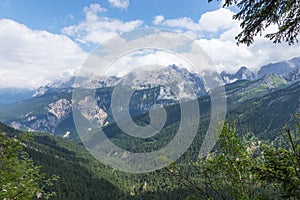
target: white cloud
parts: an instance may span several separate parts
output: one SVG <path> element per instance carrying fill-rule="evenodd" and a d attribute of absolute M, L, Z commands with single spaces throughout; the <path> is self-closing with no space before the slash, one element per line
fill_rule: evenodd
<path fill-rule="evenodd" d="M 234 23 L 228 22 L 227 24 L 228 30 L 219 31 L 219 36 L 211 39 L 201 39 L 197 41 L 203 48 L 215 63 L 219 71 L 225 70 L 227 71 L 234 72 L 240 68 L 241 66 L 245 66 L 254 70 L 259 70 L 260 67 L 267 64 L 291 59 L 291 58 L 300 56 L 299 47 L 300 47 L 300 43 L 290 46 L 285 43 L 277 44 L 272 43 L 269 39 L 262 37 L 256 37 L 254 43 L 249 47 L 243 44 L 237 46 L 236 43 L 235 36 L 239 34 L 241 30 L 238 23 Z M 264 34 L 275 31 L 274 27 L 270 27 Z M 216 26 L 212 29 L 208 27 L 209 31 L 211 30 L 219 30 L 223 28 Z M 226 12 L 221 12 L 221 16 L 225 19 L 226 18 L 223 14 Z M 222 20 L 221 24 L 226 24 L 226 22 Z M 230 18 L 227 18 L 228 21 L 231 21 Z M 228 16 L 232 14 L 227 13 Z"/>
<path fill-rule="evenodd" d="M 158 15 L 154 17 L 153 24 L 156 25 L 160 25 L 164 20 L 165 19 L 163 15 Z"/>
<path fill-rule="evenodd" d="M 83 11 L 84 11 L 85 14 L 94 13 L 92 14 L 97 14 L 99 12 L 107 12 L 107 9 L 102 7 L 100 4 L 95 4 L 97 3 L 93 4 L 92 4 L 88 7 L 84 7 Z"/>
<path fill-rule="evenodd" d="M 202 36 L 200 25 L 192 20 L 192 19 L 188 17 L 184 17 L 172 19 L 164 19 L 166 18 L 162 15 L 158 15 L 154 17 L 152 23 L 157 26 L 166 27 L 175 31 L 183 34 L 188 37 L 192 39 L 197 39 L 201 34 Z"/>
<path fill-rule="evenodd" d="M 173 19 L 169 19 L 164 21 L 163 24 L 169 27 L 184 28 L 184 29 L 196 31 L 200 30 L 200 28 L 199 24 L 195 23 L 191 18 L 186 17 L 182 17 L 182 18 Z"/>
<path fill-rule="evenodd" d="M 234 14 L 233 12 L 228 9 L 222 8 L 219 9 L 214 11 L 204 13 L 200 18 L 198 22 L 200 24 L 199 25 L 203 31 L 212 32 L 216 32 L 221 30 L 225 30 L 236 26 L 237 24 L 238 26 L 238 21 L 233 20 L 232 18 Z"/>
<path fill-rule="evenodd" d="M 199 24 L 194 22 L 191 18 L 186 17 L 171 19 L 164 19 L 166 18 L 162 15 L 157 15 L 156 17 L 155 15 L 153 22 L 151 22 L 155 25 L 160 25 L 165 26 L 170 28 L 183 29 L 188 30 L 199 31 L 200 29 L 200 28 Z"/>
<path fill-rule="evenodd" d="M 125 74 L 130 70 L 138 68 L 142 66 L 157 65 L 167 66 L 172 64 L 181 65 L 195 71 L 201 72 L 206 69 L 212 69 L 213 67 L 206 55 L 201 53 L 202 49 L 195 45 L 193 41 L 179 34 L 165 30 L 153 29 L 147 29 L 146 31 L 140 30 L 133 32 L 132 37 L 128 38 L 116 37 L 108 43 L 102 44 L 100 50 L 96 49 L 84 65 L 84 70 L 81 71 L 83 76 L 93 74 L 101 75 L 105 74 L 121 76 Z M 189 64 L 194 63 L 193 67 Z"/>
<path fill-rule="evenodd" d="M 119 76 L 123 76 L 135 69 L 139 69 L 141 67 L 145 67 L 149 69 L 153 69 L 154 66 L 160 66 L 164 67 L 170 65 L 175 64 L 178 66 L 183 66 L 187 68 L 191 68 L 190 63 L 189 65 L 186 61 L 179 57 L 173 54 L 167 53 L 169 52 L 159 51 L 148 51 L 146 54 L 145 51 L 141 52 L 137 51 L 123 56 L 118 59 L 111 65 L 109 69 L 106 73 L 109 75 Z"/>
<path fill-rule="evenodd" d="M 127 8 L 129 5 L 129 0 L 109 0 L 109 3 L 114 7 L 120 8 L 123 9 L 127 9 Z"/>
<path fill-rule="evenodd" d="M 45 31 L 33 30 L 21 24 L 9 19 L 0 19 L 0 75 L 0 87 L 11 87 L 34 88 L 45 84 L 54 79 L 61 78 L 64 76 L 72 75 L 85 59 L 86 55 L 77 44 L 67 37 L 62 35 L 53 34 Z"/>
<path fill-rule="evenodd" d="M 224 70 L 234 72 L 240 68 L 241 66 L 245 66 L 254 70 L 258 70 L 262 66 L 269 63 L 273 62 L 277 62 L 281 61 L 288 60 L 294 57 L 300 56 L 299 47 L 300 49 L 300 44 L 296 44 L 292 46 L 288 46 L 288 45 L 284 43 L 278 44 L 274 44 L 267 39 L 262 37 L 256 38 L 254 44 L 249 47 L 245 45 L 241 45 L 237 46 L 234 37 L 239 33 L 239 29 L 240 28 L 236 27 L 223 33 L 219 38 L 207 39 L 201 39 L 197 41 L 215 63 L 218 70 L 220 71 Z"/>
<path fill-rule="evenodd" d="M 232 19 L 234 13 L 228 9 L 221 8 L 211 12 L 204 13 L 197 22 L 196 22 L 191 19 L 186 17 L 173 19 L 166 19 L 161 15 L 154 17 L 153 24 L 174 29 L 196 40 L 196 41 L 206 52 L 215 64 L 219 72 L 223 70 L 233 72 L 237 70 L 242 66 L 246 66 L 255 70 L 264 65 L 273 62 L 287 60 L 300 55 L 299 49 L 300 43 L 290 46 L 284 43 L 280 44 L 274 44 L 268 39 L 261 37 L 256 37 L 254 44 L 249 47 L 245 45 L 236 46 L 235 36 L 241 31 L 238 21 Z M 270 27 L 265 33 L 274 31 L 274 27 Z"/>
<path fill-rule="evenodd" d="M 77 25 L 66 27 L 62 30 L 63 33 L 74 38 L 77 41 L 83 44 L 94 43 L 102 43 L 111 38 L 123 32 L 130 31 L 142 25 L 143 22 L 140 20 L 135 20 L 126 22 L 116 19 L 100 16 L 99 17 L 99 12 L 104 12 L 103 8 L 98 4 L 93 4 L 88 7 L 84 7 L 84 11 L 86 15 L 86 19 Z"/>
<path fill-rule="evenodd" d="M 214 33 L 223 30 L 227 30 L 238 25 L 237 21 L 232 20 L 232 18 L 234 14 L 233 12 L 229 10 L 224 8 L 220 8 L 220 9 L 213 11 L 204 13 L 197 22 L 194 22 L 191 18 L 185 17 L 178 18 L 172 19 L 167 19 L 162 15 L 155 16 L 153 22 L 154 25 L 161 25 L 166 26 L 172 28 L 176 28 L 183 29 L 196 32 L 199 31 L 208 32 L 212 32 Z"/>

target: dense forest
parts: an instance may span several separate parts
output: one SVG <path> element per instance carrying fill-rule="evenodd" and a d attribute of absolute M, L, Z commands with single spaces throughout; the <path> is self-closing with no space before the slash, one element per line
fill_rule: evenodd
<path fill-rule="evenodd" d="M 280 138 L 271 144 L 266 143 L 258 139 L 254 135 L 238 136 L 236 126 L 227 124 L 218 131 L 220 138 L 214 150 L 207 156 L 196 160 L 188 154 L 168 167 L 151 173 L 137 174 L 124 173 L 105 166 L 91 156 L 82 146 L 53 136 L 40 133 L 31 133 L 29 137 L 23 138 L 25 134 L 1 124 L 1 180 L 1 199 L 30 199 L 38 196 L 45 199 L 297 199 L 300 195 L 300 139 L 299 134 L 300 126 L 299 119 L 295 119 L 295 128 L 291 129 L 286 127 Z M 28 189 L 19 191 L 8 189 L 9 186 L 21 189 L 20 184 Z M 12 172 L 15 176 L 11 176 Z"/>

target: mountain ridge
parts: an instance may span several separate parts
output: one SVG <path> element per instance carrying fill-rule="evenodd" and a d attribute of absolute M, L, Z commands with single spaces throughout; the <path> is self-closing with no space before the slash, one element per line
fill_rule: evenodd
<path fill-rule="evenodd" d="M 260 68 L 257 72 L 251 70 L 244 66 L 240 68 L 234 73 L 229 73 L 225 71 L 222 71 L 221 74 L 223 80 L 225 84 L 235 82 L 233 81 L 242 80 L 252 80 L 259 79 L 266 75 L 272 74 L 279 75 L 287 76 L 289 73 L 293 73 L 295 71 L 300 68 L 300 57 L 295 57 L 291 59 L 290 60 L 267 64 L 261 67 Z"/>
<path fill-rule="evenodd" d="M 155 72 L 150 82 L 145 81 L 147 74 L 131 74 L 123 79 L 114 77 L 102 79 L 95 82 L 83 82 L 88 89 L 89 85 L 104 86 L 96 89 L 96 98 L 98 107 L 97 111 L 84 113 L 86 118 L 97 120 L 101 126 L 114 123 L 111 108 L 111 98 L 114 84 L 123 82 L 126 87 L 132 87 L 138 90 L 133 93 L 129 109 L 131 116 L 135 117 L 149 112 L 150 108 L 156 103 L 166 106 L 179 103 L 176 97 L 180 95 L 180 90 L 185 92 L 181 97 L 187 97 L 185 86 L 182 86 L 179 80 L 185 80 L 198 90 L 197 97 L 200 97 L 208 95 L 202 80 L 197 74 L 189 72 L 187 69 L 182 69 L 172 64 L 168 69 Z M 58 135 L 72 138 L 77 136 L 72 116 L 72 94 L 75 78 L 70 78 L 69 80 L 57 82 L 47 86 L 46 90 L 43 94 L 37 95 L 30 99 L 14 103 L 7 106 L 0 106 L 0 120 L 13 127 L 28 131 L 34 131 L 47 132 Z M 225 85 L 227 99 L 228 103 L 238 104 L 251 99 L 261 97 L 267 94 L 287 87 L 293 83 L 299 81 L 300 75 L 300 69 L 296 65 L 294 70 L 282 75 L 272 74 L 268 74 L 258 79 L 250 80 L 244 79 L 243 74 L 249 72 L 246 67 L 243 67 L 235 73 L 242 79 L 230 84 Z M 162 86 L 166 82 L 171 82 L 170 88 Z M 177 76 L 185 76 L 182 78 L 173 80 L 171 77 Z M 87 98 L 83 104 L 90 104 Z M 130 86 L 130 82 L 135 82 L 134 86 Z M 173 76 L 167 77 L 172 72 Z M 250 79 L 253 74 L 249 73 Z"/>

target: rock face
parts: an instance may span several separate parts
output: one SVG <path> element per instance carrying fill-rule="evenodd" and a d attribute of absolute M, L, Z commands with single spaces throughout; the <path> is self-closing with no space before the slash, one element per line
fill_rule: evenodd
<path fill-rule="evenodd" d="M 290 72 L 284 75 L 284 78 L 289 82 L 294 82 L 298 80 L 300 80 L 300 64 L 297 68 Z"/>
<path fill-rule="evenodd" d="M 97 102 L 93 97 L 89 96 L 86 96 L 82 101 L 78 102 L 79 110 L 81 111 L 81 115 L 87 119 L 87 120 L 95 122 L 100 125 L 103 126 L 106 119 L 108 115 L 105 111 L 98 106 L 97 107 Z"/>
<path fill-rule="evenodd" d="M 50 88 L 47 86 L 41 86 L 43 87 L 39 87 L 35 92 L 32 97 L 36 97 L 44 95 L 48 90 Z"/>
<path fill-rule="evenodd" d="M 14 120 L 8 122 L 9 125 L 15 128 L 24 130 L 29 131 L 37 131 L 44 132 L 55 133 L 57 128 L 61 122 L 70 117 L 71 113 L 71 102 L 64 98 L 56 100 L 52 102 L 47 105 L 41 97 L 41 102 L 39 102 L 42 107 L 36 106 L 34 105 L 30 105 L 32 107 L 27 108 L 26 105 L 29 105 L 32 100 L 25 101 L 25 105 L 24 106 L 26 110 L 33 109 L 25 114 L 18 116 L 14 117 Z M 43 101 L 45 105 L 43 105 Z"/>
<path fill-rule="evenodd" d="M 138 90 L 143 89 L 147 89 L 157 87 L 161 87 L 159 94 L 159 98 L 162 99 L 166 98 L 167 99 L 177 100 L 188 99 L 193 99 L 200 96 L 207 94 L 207 90 L 202 79 L 199 74 L 193 73 L 184 68 L 180 68 L 175 65 L 170 65 L 170 66 L 158 70 L 144 71 L 139 71 L 130 73 L 120 79 L 120 83 L 123 85 L 126 85 Z"/>
<path fill-rule="evenodd" d="M 59 99 L 58 101 L 51 103 L 47 106 L 49 107 L 48 109 L 49 113 L 53 114 L 56 118 L 57 120 L 61 120 L 68 115 L 71 111 L 71 102 L 65 99 Z"/>

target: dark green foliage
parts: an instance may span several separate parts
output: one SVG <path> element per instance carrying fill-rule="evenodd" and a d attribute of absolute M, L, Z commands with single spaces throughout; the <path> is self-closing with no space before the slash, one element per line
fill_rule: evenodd
<path fill-rule="evenodd" d="M 86 158 L 79 154 L 85 151 L 80 147 L 74 147 L 78 150 L 73 151 L 74 145 L 58 141 L 54 138 L 46 135 L 36 134 L 34 136 L 34 142 L 31 143 L 31 148 L 26 148 L 29 154 L 36 163 L 43 166 L 42 171 L 48 174 L 56 174 L 60 177 L 59 181 L 49 188 L 52 190 L 57 191 L 57 197 L 52 199 L 99 199 L 103 198 L 108 199 L 116 199 L 116 197 L 121 196 L 116 187 L 107 180 L 94 174 L 92 169 L 88 168 L 90 164 L 91 166 L 95 161 L 89 157 Z M 105 167 L 99 163 L 98 163 L 100 169 Z"/>
<path fill-rule="evenodd" d="M 214 152 L 203 158 L 199 158 L 198 162 L 193 162 L 189 165 L 173 164 L 166 169 L 166 173 L 173 177 L 177 177 L 176 182 L 184 188 L 190 189 L 191 193 L 191 199 L 284 199 L 300 199 L 300 123 L 297 123 L 297 131 L 293 132 L 287 127 L 284 137 L 290 146 L 289 148 L 277 147 L 262 143 L 259 141 L 251 139 L 241 140 L 238 136 L 235 128 L 226 124 L 220 131 L 220 138 Z"/>
<path fill-rule="evenodd" d="M 194 191 L 192 193 L 195 199 L 206 199 L 204 198 L 213 199 L 257 199 L 261 194 L 258 190 L 263 187 L 261 183 L 251 169 L 258 164 L 258 161 L 254 159 L 254 153 L 249 151 L 248 146 L 242 143 L 237 134 L 235 129 L 227 124 L 220 130 L 219 137 L 219 141 L 215 151 L 203 158 L 199 158 L 199 160 L 187 166 L 173 165 L 168 168 L 168 173 L 172 176 L 178 177 L 178 181 L 188 188 Z"/>
<path fill-rule="evenodd" d="M 252 99 L 238 104 L 230 104 L 228 109 L 227 118 L 228 122 L 236 121 L 237 132 L 241 135 L 245 134 L 249 132 L 254 134 L 258 139 L 263 140 L 269 143 L 278 140 L 281 135 L 280 132 L 286 123 L 287 124 L 292 127 L 293 123 L 293 115 L 297 111 L 299 106 L 300 84 L 299 82 L 295 83 L 296 84 L 291 85 L 286 88 L 277 90 L 273 92 L 267 94 L 261 97 Z"/>
<path fill-rule="evenodd" d="M 283 198 L 300 197 L 300 134 L 300 123 L 297 124 L 297 131 L 292 132 L 287 126 L 283 135 L 285 139 L 288 144 L 285 148 L 281 147 L 276 147 L 265 144 L 263 146 L 263 164 L 255 169 L 260 179 L 268 182 L 273 187 L 279 188 L 279 192 L 273 196 L 280 196 Z"/>
<path fill-rule="evenodd" d="M 51 179 L 45 179 L 44 174 L 40 173 L 40 168 L 34 164 L 33 160 L 29 158 L 27 153 L 23 150 L 23 146 L 25 146 L 24 139 L 17 137 L 10 138 L 7 134 L 0 131 L 0 199 L 25 199 L 23 200 L 32 199 L 39 197 L 45 199 L 55 196 L 54 192 L 49 192 L 44 191 L 44 186 L 51 185 L 53 181 L 57 179 L 54 177 Z M 12 133 L 13 129 L 5 128 L 1 123 L 1 127 L 6 131 Z"/>
<path fill-rule="evenodd" d="M 299 167 L 298 163 L 299 153 L 299 137 L 291 131 L 287 132 L 287 141 L 292 141 L 288 138 L 293 138 L 294 144 L 289 148 L 280 148 L 263 144 L 250 134 L 246 135 L 241 141 L 236 129 L 228 124 L 220 130 L 220 139 L 214 151 L 206 157 L 194 162 L 185 162 L 192 159 L 191 153 L 184 154 L 185 159 L 180 159 L 178 163 L 170 166 L 167 170 L 161 170 L 146 174 L 130 174 L 117 171 L 103 165 L 92 157 L 84 148 L 68 141 L 45 134 L 33 133 L 34 140 L 27 142 L 26 150 L 37 165 L 42 166 L 41 171 L 45 173 L 47 178 L 53 173 L 61 177 L 54 184 L 43 185 L 43 190 L 47 192 L 56 191 L 57 195 L 51 199 L 186 199 L 269 199 L 281 196 L 283 198 L 296 198 L 299 193 Z M 12 132 L 15 130 L 2 126 L 8 131 Z"/>

